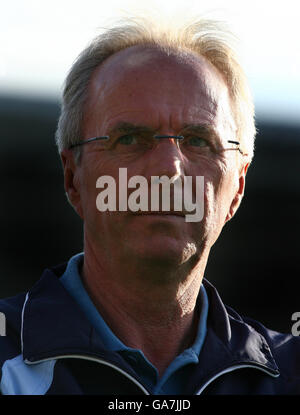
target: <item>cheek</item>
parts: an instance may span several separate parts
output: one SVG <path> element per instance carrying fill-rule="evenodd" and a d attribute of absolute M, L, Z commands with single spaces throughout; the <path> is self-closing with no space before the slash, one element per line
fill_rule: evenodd
<path fill-rule="evenodd" d="M 116 199 L 116 204 L 118 207 L 119 183 L 119 168 L 123 166 L 120 161 L 106 153 L 99 151 L 86 153 L 82 159 L 82 173 L 80 178 L 81 200 L 82 207 L 86 224 L 91 223 L 96 224 L 97 222 L 99 226 L 103 226 L 105 221 L 113 219 L 114 223 L 117 221 L 116 212 L 100 212 L 97 208 L 96 204 L 98 195 L 103 191 L 113 191 L 114 195 L 112 195 L 111 200 Z M 98 179 L 105 176 L 108 176 L 114 179 L 116 192 L 114 192 L 114 187 L 110 187 L 105 179 L 103 181 L 104 183 L 102 187 L 96 186 Z"/>
<path fill-rule="evenodd" d="M 208 168 L 204 174 L 203 173 L 205 186 L 204 192 L 205 208 L 206 215 L 209 216 L 213 215 L 214 220 L 218 220 L 218 216 L 221 222 L 226 216 L 231 203 L 232 197 L 233 179 L 232 181 L 233 173 L 230 169 L 229 166 L 224 163 L 215 163 Z"/>
<path fill-rule="evenodd" d="M 96 188 L 96 184 L 98 177 L 102 174 L 98 174 L 98 170 L 99 170 L 95 164 L 95 161 L 91 160 L 90 157 L 82 157 L 81 162 L 81 169 L 79 181 L 80 191 L 81 204 L 83 212 L 85 222 L 94 217 L 97 211 L 96 206 L 96 200 L 99 189 Z"/>

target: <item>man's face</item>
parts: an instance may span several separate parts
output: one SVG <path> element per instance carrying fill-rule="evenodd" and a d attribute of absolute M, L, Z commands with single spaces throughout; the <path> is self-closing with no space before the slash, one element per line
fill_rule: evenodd
<path fill-rule="evenodd" d="M 172 139 L 160 139 L 153 148 L 137 157 L 128 156 L 128 152 L 104 150 L 94 142 L 83 146 L 80 164 L 74 167 L 73 191 L 69 195 L 74 206 L 84 221 L 85 243 L 101 256 L 104 252 L 113 260 L 125 260 L 130 257 L 147 262 L 171 262 L 179 265 L 197 257 L 214 243 L 226 221 L 235 213 L 243 193 L 246 168 L 241 168 L 241 155 L 236 151 L 222 152 L 211 159 L 187 157 L 175 144 Z M 109 135 L 119 124 L 124 123 L 148 127 L 160 135 L 179 135 L 187 125 L 206 125 L 213 130 L 222 147 L 233 147 L 226 141 L 235 139 L 235 125 L 231 112 L 228 90 L 221 76 L 215 68 L 204 59 L 192 55 L 178 56 L 169 56 L 152 48 L 131 47 L 114 55 L 94 72 L 89 88 L 89 97 L 85 110 L 82 139 L 103 135 Z M 96 187 L 96 181 L 101 176 L 108 175 L 114 178 L 118 189 L 119 177 L 119 168 L 127 168 L 128 179 L 136 175 L 144 176 L 150 184 L 152 176 L 192 176 L 194 181 L 197 176 L 204 176 L 204 218 L 199 222 L 186 222 L 184 216 L 151 214 L 138 215 L 130 211 L 122 212 L 99 212 L 96 207 L 96 198 L 100 191 Z"/>

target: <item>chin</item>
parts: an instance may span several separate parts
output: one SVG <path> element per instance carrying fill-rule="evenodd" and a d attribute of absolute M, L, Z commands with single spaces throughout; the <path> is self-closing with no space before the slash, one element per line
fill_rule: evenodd
<path fill-rule="evenodd" d="M 190 242 L 186 242 L 169 238 L 160 238 L 160 240 L 150 244 L 149 241 L 147 243 L 138 245 L 135 250 L 135 255 L 141 259 L 141 260 L 146 262 L 153 266 L 158 265 L 168 267 L 177 267 L 189 261 L 197 255 L 197 249 L 195 244 Z"/>

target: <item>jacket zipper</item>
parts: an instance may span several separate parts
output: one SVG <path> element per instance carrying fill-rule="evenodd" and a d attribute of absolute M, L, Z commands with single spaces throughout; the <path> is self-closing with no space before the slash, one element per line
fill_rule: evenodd
<path fill-rule="evenodd" d="M 144 386 L 136 379 L 124 370 L 117 366 L 105 360 L 88 356 L 79 355 L 73 354 L 75 355 L 61 355 L 32 362 L 32 361 L 25 359 L 24 360 L 25 363 L 31 365 L 51 360 L 55 360 L 67 358 L 76 358 L 86 360 L 94 361 L 100 364 L 102 364 L 110 367 L 114 369 L 125 376 L 126 377 L 142 390 L 142 392 L 146 395 L 150 395 L 150 394 Z"/>
<path fill-rule="evenodd" d="M 239 369 L 246 368 L 250 368 L 259 370 L 275 378 L 279 377 L 280 373 L 273 373 L 270 371 L 259 366 L 252 364 L 254 365 L 245 364 L 242 364 L 238 365 L 232 366 L 216 374 L 207 381 L 199 390 L 196 394 L 196 395 L 200 395 L 214 380 L 225 374 L 233 371 Z"/>

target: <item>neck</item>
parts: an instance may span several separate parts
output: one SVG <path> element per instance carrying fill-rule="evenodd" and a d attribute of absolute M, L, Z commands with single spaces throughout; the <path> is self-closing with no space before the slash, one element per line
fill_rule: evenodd
<path fill-rule="evenodd" d="M 86 240 L 84 264 L 82 272 L 83 282 L 94 304 L 106 322 L 118 338 L 129 347 L 135 348 L 143 351 L 144 355 L 153 363 L 161 374 L 176 356 L 193 343 L 196 333 L 198 322 L 198 318 L 195 307 L 208 254 L 196 262 L 196 264 L 186 263 L 175 269 L 161 262 L 157 263 L 153 261 L 148 265 L 140 261 L 135 264 L 133 260 L 124 262 L 114 258 L 114 261 L 104 255 L 100 258 Z"/>

